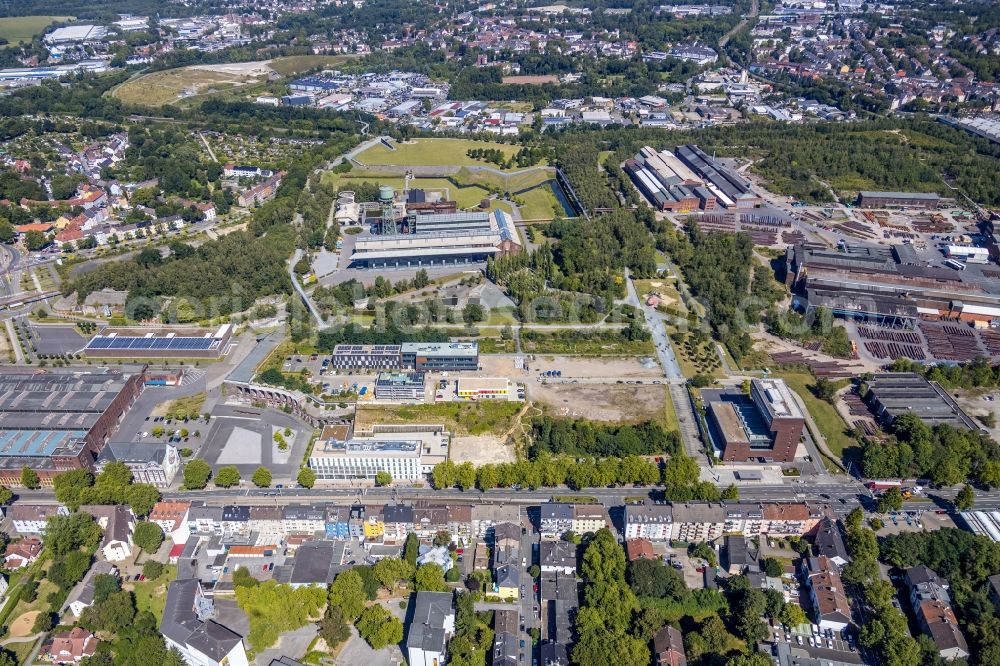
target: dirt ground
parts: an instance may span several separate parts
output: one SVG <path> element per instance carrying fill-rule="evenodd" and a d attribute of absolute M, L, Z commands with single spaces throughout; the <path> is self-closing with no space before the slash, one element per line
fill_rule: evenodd
<path fill-rule="evenodd" d="M 632 386 L 597 384 L 536 384 L 529 384 L 530 399 L 551 406 L 557 415 L 574 418 L 584 418 L 602 421 L 642 421 L 656 418 L 662 415 L 666 406 L 666 389 L 662 386 Z"/>
<path fill-rule="evenodd" d="M 532 355 L 527 358 L 528 371 L 514 369 L 514 356 L 481 356 L 480 361 L 485 376 L 505 376 L 517 381 L 523 381 L 529 376 L 533 384 L 539 373 L 549 370 L 561 370 L 561 379 L 604 379 L 613 383 L 619 379 L 647 379 L 663 378 L 662 371 L 657 364 L 650 368 L 645 368 L 635 357 L 602 357 L 598 358 L 543 355 Z"/>
<path fill-rule="evenodd" d="M 513 446 L 501 444 L 496 436 L 486 435 L 482 436 L 457 436 L 452 439 L 449 454 L 452 461 L 456 463 L 471 462 L 477 466 L 488 463 L 516 462 L 516 455 Z"/>
<path fill-rule="evenodd" d="M 31 611 L 21 615 L 12 622 L 9 628 L 9 635 L 12 637 L 23 637 L 32 635 L 32 628 L 39 611 Z"/>
<path fill-rule="evenodd" d="M 268 65 L 268 61 L 257 61 L 255 62 L 231 63 L 225 63 L 206 65 L 197 65 L 191 66 L 191 69 L 242 75 L 249 76 L 266 76 L 274 71 Z"/>
<path fill-rule="evenodd" d="M 991 412 L 999 425 L 987 429 L 993 439 L 1000 441 L 1000 390 L 976 390 L 972 391 L 958 389 L 949 391 L 961 408 L 970 416 L 975 419 L 980 426 L 986 428 L 979 417 Z M 985 400 L 988 396 L 991 400 Z"/>

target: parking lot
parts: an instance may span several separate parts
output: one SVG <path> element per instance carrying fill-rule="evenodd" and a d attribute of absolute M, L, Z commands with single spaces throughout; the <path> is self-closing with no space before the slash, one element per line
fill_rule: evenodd
<path fill-rule="evenodd" d="M 75 354 L 82 350 L 88 339 L 81 335 L 74 326 L 66 325 L 30 325 L 29 330 L 31 337 L 31 344 L 35 347 L 37 355 L 54 355 Z"/>
<path fill-rule="evenodd" d="M 222 466 L 235 465 L 240 473 L 243 485 L 249 485 L 252 474 L 260 466 L 267 467 L 272 473 L 274 485 L 292 484 L 307 446 L 311 433 L 297 418 L 280 411 L 227 405 L 218 407 L 213 413 L 212 424 L 204 445 L 196 454 L 217 469 Z M 294 435 L 285 438 L 290 444 L 283 452 L 274 441 L 274 431 L 290 428 Z"/>

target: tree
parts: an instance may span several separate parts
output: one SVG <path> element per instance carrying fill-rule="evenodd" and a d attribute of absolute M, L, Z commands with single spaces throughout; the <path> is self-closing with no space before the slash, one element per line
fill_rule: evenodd
<path fill-rule="evenodd" d="M 453 487 L 456 483 L 457 475 L 456 465 L 449 459 L 435 465 L 432 471 L 432 482 L 435 489 L 440 489 Z"/>
<path fill-rule="evenodd" d="M 879 512 L 884 513 L 901 510 L 903 505 L 903 498 L 900 488 L 896 487 L 892 487 L 883 492 L 878 501 L 878 508 Z"/>
<path fill-rule="evenodd" d="M 319 634 L 331 650 L 350 638 L 351 634 L 349 625 L 345 620 L 343 613 L 340 608 L 330 606 L 319 626 Z"/>
<path fill-rule="evenodd" d="M 89 553 L 95 552 L 102 535 L 102 530 L 90 514 L 78 512 L 67 515 L 54 515 L 49 517 L 44 532 L 44 538 L 46 546 L 53 558 L 57 562 L 71 552 L 84 547 Z"/>
<path fill-rule="evenodd" d="M 763 558 L 763 568 L 767 576 L 776 577 L 780 577 L 784 572 L 784 568 L 779 560 L 774 558 Z"/>
<path fill-rule="evenodd" d="M 537 578 L 541 572 L 540 567 L 536 564 L 532 564 L 528 570 L 529 576 L 533 578 Z"/>
<path fill-rule="evenodd" d="M 825 377 L 819 377 L 811 388 L 811 389 L 815 396 L 821 400 L 831 403 L 836 392 L 836 388 L 835 384 Z"/>
<path fill-rule="evenodd" d="M 233 573 L 233 583 L 234 587 L 254 587 L 260 584 L 260 583 L 250 572 L 246 567 L 238 566 Z"/>
<path fill-rule="evenodd" d="M 159 490 L 151 484 L 139 483 L 128 486 L 125 493 L 125 498 L 133 512 L 138 517 L 144 517 L 150 514 L 157 501 L 158 503 L 162 496 Z"/>
<path fill-rule="evenodd" d="M 430 282 L 428 274 L 425 269 L 419 269 L 415 275 L 413 283 L 415 289 L 421 289 L 427 286 Z"/>
<path fill-rule="evenodd" d="M 315 485 L 316 479 L 316 473 L 310 467 L 304 467 L 298 472 L 297 481 L 299 485 L 305 488 L 311 488 Z"/>
<path fill-rule="evenodd" d="M 226 466 L 219 469 L 215 475 L 214 482 L 217 487 L 227 488 L 235 486 L 239 484 L 241 480 L 239 472 L 235 466 Z"/>
<path fill-rule="evenodd" d="M 483 491 L 487 491 L 497 487 L 499 484 L 499 472 L 497 466 L 492 464 L 484 464 L 477 469 L 477 487 Z"/>
<path fill-rule="evenodd" d="M 36 617 L 32 627 L 32 633 L 38 634 L 39 633 L 48 633 L 54 626 L 52 614 L 47 612 L 40 612 Z"/>
<path fill-rule="evenodd" d="M 119 632 L 132 624 L 135 618 L 136 610 L 132 593 L 128 591 L 121 591 L 111 595 L 101 603 L 85 609 L 80 624 L 94 631 Z"/>
<path fill-rule="evenodd" d="M 679 599 L 683 598 L 687 591 L 682 575 L 672 567 L 664 565 L 660 560 L 649 560 L 640 558 L 628 564 L 628 583 L 635 594 L 640 597 Z"/>
<path fill-rule="evenodd" d="M 331 606 L 340 609 L 345 620 L 352 623 L 357 620 L 365 606 L 365 596 L 362 579 L 356 570 L 350 569 L 337 575 L 330 587 L 329 596 L 329 602 Z"/>
<path fill-rule="evenodd" d="M 49 580 L 63 590 L 68 590 L 83 578 L 91 563 L 91 554 L 78 550 L 72 550 L 50 566 L 47 576 Z"/>
<path fill-rule="evenodd" d="M 974 504 L 975 496 L 972 488 L 969 484 L 965 484 L 956 495 L 954 502 L 955 510 L 962 511 L 967 511 L 971 510 Z"/>
<path fill-rule="evenodd" d="M 0 506 L 4 506 L 10 503 L 13 498 L 13 493 L 10 489 L 5 486 L 0 486 Z"/>
<path fill-rule="evenodd" d="M 199 459 L 195 459 L 187 462 L 184 467 L 183 475 L 185 488 L 191 490 L 202 489 L 206 487 L 207 483 L 211 476 L 211 467 L 204 461 Z"/>
<path fill-rule="evenodd" d="M 83 502 L 84 495 L 94 483 L 94 476 L 87 469 L 75 469 L 56 475 L 53 480 L 54 491 L 57 500 L 72 510 L 76 510 Z"/>
<path fill-rule="evenodd" d="M 379 650 L 390 645 L 400 643 L 403 638 L 403 624 L 383 607 L 377 604 L 368 607 L 362 612 L 356 624 L 359 633 L 369 644 L 375 650 Z"/>
<path fill-rule="evenodd" d="M 418 567 L 415 574 L 414 583 L 416 591 L 425 591 L 444 592 L 449 589 L 444 580 L 444 571 L 441 566 L 433 563 L 428 563 Z"/>
<path fill-rule="evenodd" d="M 416 568 L 416 561 L 419 554 L 419 540 L 415 533 L 410 532 L 407 535 L 404 545 L 404 556 L 403 558 L 411 567 Z"/>
<path fill-rule="evenodd" d="M 373 574 L 382 586 L 391 591 L 398 582 L 410 579 L 414 573 L 414 568 L 404 560 L 393 558 L 384 558 L 376 563 L 373 567 Z"/>
<path fill-rule="evenodd" d="M 252 482 L 258 487 L 264 488 L 265 487 L 270 487 L 272 480 L 272 474 L 268 468 L 261 466 L 253 473 Z"/>
<path fill-rule="evenodd" d="M 445 581 L 449 583 L 458 583 L 461 579 L 461 575 L 457 566 L 453 566 L 446 572 L 445 577 Z"/>
<path fill-rule="evenodd" d="M 164 539 L 164 534 L 159 525 L 147 521 L 143 521 L 136 524 L 133 534 L 133 542 L 140 548 L 147 553 L 152 554 L 156 553 Z"/>
<path fill-rule="evenodd" d="M 378 471 L 375 476 L 375 482 L 376 486 L 384 487 L 390 485 L 392 482 L 392 477 L 390 473 L 385 471 Z"/>
<path fill-rule="evenodd" d="M 698 463 L 695 459 L 681 453 L 671 457 L 667 462 L 664 468 L 664 484 L 668 486 L 687 486 L 693 484 L 698 481 L 700 470 Z"/>
<path fill-rule="evenodd" d="M 40 481 L 37 473 L 26 465 L 23 466 L 21 471 L 20 482 L 23 487 L 30 489 L 38 489 L 40 486 Z"/>
<path fill-rule="evenodd" d="M 741 654 L 731 658 L 725 662 L 725 666 L 773 666 L 769 656 L 761 652 L 752 652 L 747 654 Z"/>
<path fill-rule="evenodd" d="M 48 241 L 44 235 L 40 231 L 34 230 L 29 230 L 25 235 L 25 244 L 28 250 L 33 252 L 41 249 L 47 245 Z"/>
<path fill-rule="evenodd" d="M 596 533 L 584 552 L 581 570 L 587 580 L 593 582 L 612 582 L 624 580 L 626 567 L 624 551 L 607 528 L 603 528 Z"/>
<path fill-rule="evenodd" d="M 466 490 L 474 487 L 476 480 L 476 472 L 475 468 L 471 462 L 465 462 L 457 466 L 456 471 L 456 483 L 461 489 Z"/>
<path fill-rule="evenodd" d="M 792 603 L 786 603 L 783 607 L 778 619 L 784 624 L 790 627 L 796 627 L 808 621 L 806 613 L 799 605 Z"/>
<path fill-rule="evenodd" d="M 98 574 L 94 579 L 94 590 L 93 603 L 100 603 L 121 590 L 121 582 L 117 575 L 109 574 Z M 148 560 L 154 562 L 154 560 Z"/>
<path fill-rule="evenodd" d="M 161 576 L 164 570 L 164 566 L 160 561 L 149 559 L 143 563 L 143 576 L 148 580 L 156 580 Z"/>

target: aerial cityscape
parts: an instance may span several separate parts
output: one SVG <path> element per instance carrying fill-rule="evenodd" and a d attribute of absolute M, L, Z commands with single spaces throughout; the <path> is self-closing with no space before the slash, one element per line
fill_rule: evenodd
<path fill-rule="evenodd" d="M 1000 5 L 992 0 L 566 0 L 559 4 L 435 0 L 15 0 L 0 8 L 0 666 L 1000 666 Z"/>

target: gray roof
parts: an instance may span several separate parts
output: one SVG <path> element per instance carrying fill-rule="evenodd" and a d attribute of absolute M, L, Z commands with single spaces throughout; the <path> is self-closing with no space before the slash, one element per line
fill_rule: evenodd
<path fill-rule="evenodd" d="M 269 666 L 305 666 L 303 663 L 286 656 L 282 656 L 271 661 Z"/>
<path fill-rule="evenodd" d="M 415 647 L 427 651 L 444 652 L 445 648 L 446 636 L 444 627 L 446 618 L 453 614 L 452 599 L 452 594 L 445 592 L 432 592 L 422 591 L 416 593 L 413 616 L 406 638 L 407 647 Z"/>
<path fill-rule="evenodd" d="M 543 541 L 540 545 L 539 558 L 542 566 L 566 567 L 575 568 L 577 563 L 576 555 L 577 551 L 576 545 L 565 541 Z"/>
<path fill-rule="evenodd" d="M 246 522 L 250 520 L 250 506 L 234 505 L 227 505 L 223 507 L 221 519 L 227 522 Z"/>
<path fill-rule="evenodd" d="M 322 584 L 327 585 L 333 582 L 335 576 L 334 567 L 341 563 L 335 561 L 336 544 L 331 541 L 306 541 L 298 548 L 292 566 L 291 576 L 289 582 L 298 585 Z"/>
<path fill-rule="evenodd" d="M 566 645 L 556 642 L 548 642 L 541 645 L 539 655 L 541 666 L 569 666 L 570 662 Z"/>
<path fill-rule="evenodd" d="M 572 520 L 574 516 L 573 504 L 548 502 L 540 504 L 540 514 L 541 520 Z"/>
<path fill-rule="evenodd" d="M 110 575 L 117 571 L 117 568 L 111 563 L 104 561 L 97 561 L 87 573 L 84 579 L 73 591 L 67 599 L 65 605 L 67 608 L 73 602 L 78 601 L 88 606 L 93 604 L 95 592 L 95 583 L 97 575 Z"/>
<path fill-rule="evenodd" d="M 162 464 L 166 455 L 168 444 L 162 442 L 156 443 L 126 442 L 116 443 L 112 442 L 106 445 L 97 457 L 97 464 L 106 464 L 117 461 L 128 463 L 151 463 Z"/>
<path fill-rule="evenodd" d="M 413 512 L 412 507 L 405 505 L 385 505 L 383 512 L 383 519 L 385 523 L 394 523 L 413 524 Z"/>
<path fill-rule="evenodd" d="M 211 620 L 203 621 L 198 617 L 195 607 L 200 585 L 196 579 L 174 580 L 168 588 L 164 611 L 160 629 L 162 634 L 180 645 L 189 645 L 217 662 L 224 658 L 243 638 L 229 629 Z"/>
<path fill-rule="evenodd" d="M 849 561 L 850 559 L 845 543 L 838 524 L 829 517 L 824 517 L 819 524 L 815 539 L 815 544 L 818 554 L 832 559 L 837 558 Z"/>

